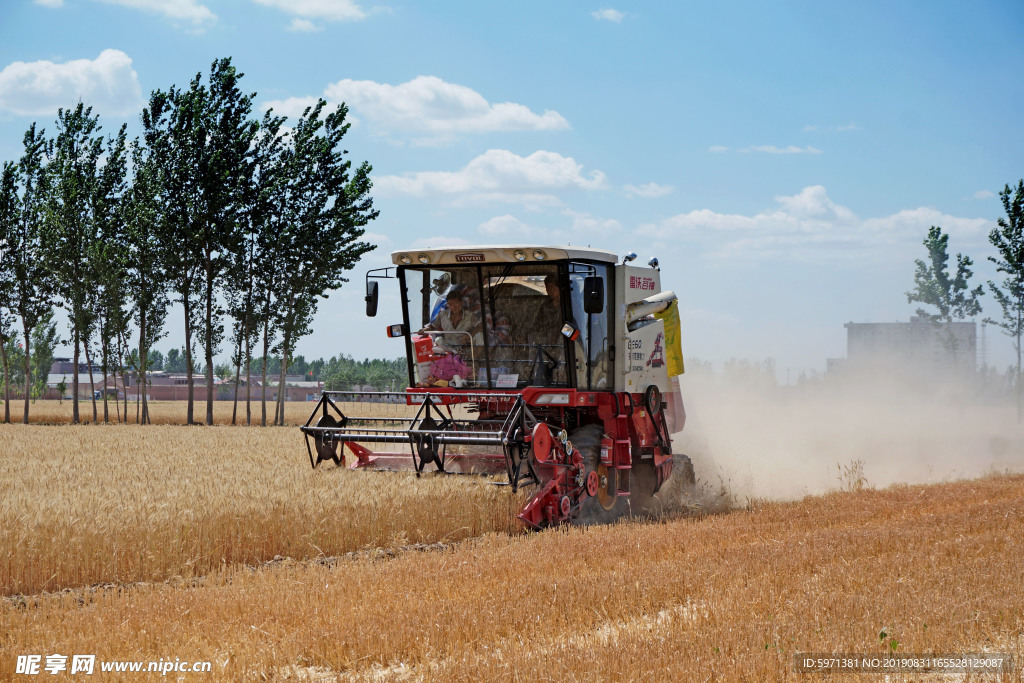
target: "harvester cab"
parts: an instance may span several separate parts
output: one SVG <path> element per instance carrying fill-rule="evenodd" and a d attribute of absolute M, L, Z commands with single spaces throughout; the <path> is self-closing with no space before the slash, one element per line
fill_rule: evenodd
<path fill-rule="evenodd" d="M 398 280 L 402 320 L 387 327 L 387 335 L 405 340 L 409 387 L 404 392 L 353 392 L 325 391 L 303 428 L 312 467 L 327 459 L 344 465 L 346 449 L 354 456 L 351 468 L 428 471 L 501 475 L 513 489 L 530 484 L 534 492 L 518 516 L 529 526 L 539 528 L 562 523 L 597 523 L 658 510 L 658 493 L 675 468 L 683 486 L 694 484 L 690 458 L 672 451 L 671 434 L 682 430 L 685 419 L 677 376 L 683 372 L 676 295 L 662 289 L 656 258 L 646 268 L 632 265 L 633 253 L 619 261 L 614 253 L 578 247 L 483 246 L 394 252 L 393 266 L 367 272 L 366 314 L 376 315 L 381 280 Z"/>

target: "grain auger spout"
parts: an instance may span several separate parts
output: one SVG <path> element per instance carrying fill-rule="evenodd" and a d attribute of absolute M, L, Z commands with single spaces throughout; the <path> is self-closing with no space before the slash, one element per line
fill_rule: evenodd
<path fill-rule="evenodd" d="M 326 460 L 355 469 L 404 470 L 426 473 L 501 475 L 513 489 L 529 485 L 533 493 L 518 517 L 534 529 L 563 523 L 604 523 L 629 514 L 647 514 L 659 508 L 658 493 L 675 469 L 684 486 L 694 484 L 693 468 L 687 456 L 673 453 L 671 435 L 682 430 L 685 420 L 677 376 L 682 370 L 676 295 L 661 289 L 656 259 L 643 269 L 604 251 L 567 247 L 486 247 L 393 253 L 394 267 L 367 273 L 367 314 L 376 314 L 379 280 L 396 279 L 404 303 L 401 322 L 388 326 L 388 336 L 404 339 L 409 366 L 409 388 L 401 392 L 325 392 L 302 429 L 313 468 Z"/>

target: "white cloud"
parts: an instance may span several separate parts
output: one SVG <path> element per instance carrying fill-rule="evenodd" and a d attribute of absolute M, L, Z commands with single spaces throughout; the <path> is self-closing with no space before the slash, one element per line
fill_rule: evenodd
<path fill-rule="evenodd" d="M 776 201 L 781 205 L 783 213 L 801 220 L 816 221 L 825 221 L 837 225 L 846 225 L 856 220 L 856 216 L 848 208 L 834 203 L 827 195 L 826 189 L 822 185 L 805 187 L 797 196 L 777 196 Z"/>
<path fill-rule="evenodd" d="M 428 134 L 425 144 L 445 144 L 461 133 L 529 130 L 558 130 L 570 128 L 568 122 L 555 111 L 545 110 L 543 114 L 536 114 L 522 104 L 508 102 L 492 104 L 471 88 L 446 82 L 434 76 L 420 76 L 410 81 L 397 85 L 345 79 L 325 87 L 324 99 L 333 104 L 344 102 L 378 133 Z M 264 108 L 272 107 L 279 113 L 301 112 L 302 106 L 316 98 L 300 97 L 263 103 Z"/>
<path fill-rule="evenodd" d="M 33 0 L 34 4 L 37 4 L 45 7 L 52 8 L 59 8 L 63 6 L 63 0 Z"/>
<path fill-rule="evenodd" d="M 885 217 L 861 219 L 850 209 L 832 201 L 823 186 L 808 186 L 796 195 L 776 197 L 777 207 L 754 215 L 726 214 L 704 209 L 674 216 L 659 222 L 642 225 L 637 229 L 639 233 L 658 240 L 685 242 L 691 249 L 699 246 L 710 259 L 771 260 L 801 262 L 828 259 L 835 262 L 852 262 L 867 259 L 897 258 L 902 259 L 919 247 L 930 226 L 939 224 L 960 246 L 952 250 L 982 245 L 991 225 L 988 220 L 955 217 L 927 207 L 901 211 Z"/>
<path fill-rule="evenodd" d="M 737 150 L 741 152 L 754 152 L 774 154 L 822 154 L 821 150 L 811 146 L 803 148 L 792 145 L 782 148 L 772 145 L 762 145 L 760 146 L 753 146 Z"/>
<path fill-rule="evenodd" d="M 593 12 L 592 15 L 595 19 L 611 21 L 616 23 L 620 23 L 624 17 L 623 13 L 614 9 L 604 9 Z"/>
<path fill-rule="evenodd" d="M 265 111 L 273 108 L 274 114 L 291 118 L 297 118 L 301 116 L 306 108 L 315 106 L 318 100 L 317 97 L 309 96 L 311 97 L 299 97 L 289 98 L 285 100 L 271 101 L 264 103 L 261 108 Z"/>
<path fill-rule="evenodd" d="M 576 212 L 569 209 L 563 209 L 562 214 L 572 219 L 570 231 L 576 234 L 582 234 L 588 237 L 599 236 L 604 236 L 613 233 L 620 233 L 622 230 L 622 225 L 618 220 L 612 219 L 601 219 L 593 217 L 591 214 L 583 212 Z"/>
<path fill-rule="evenodd" d="M 392 243 L 392 239 L 386 234 L 368 231 L 365 231 L 360 240 L 375 244 L 379 246 Z"/>
<path fill-rule="evenodd" d="M 979 190 L 973 194 L 974 199 L 985 200 L 990 199 L 995 197 L 997 195 L 993 192 L 988 190 Z"/>
<path fill-rule="evenodd" d="M 709 147 L 708 151 L 712 153 L 723 153 L 728 152 L 730 148 L 726 146 L 717 145 Z"/>
<path fill-rule="evenodd" d="M 539 226 L 529 224 L 510 214 L 495 216 L 478 226 L 478 232 L 483 235 L 506 242 L 520 242 L 528 240 L 551 244 L 588 243 L 594 238 L 606 238 L 610 236 L 620 236 L 623 232 L 623 226 L 618 220 L 597 218 L 588 213 L 574 211 L 566 208 L 561 210 L 561 215 L 568 219 L 568 223 L 555 221 L 553 225 Z"/>
<path fill-rule="evenodd" d="M 254 0 L 259 4 L 276 8 L 296 16 L 311 19 L 320 19 L 328 21 L 359 21 L 365 19 L 367 14 L 354 0 Z"/>
<path fill-rule="evenodd" d="M 518 203 L 532 206 L 557 205 L 560 201 L 550 192 L 570 190 L 604 190 L 607 186 L 605 174 L 596 170 L 585 175 L 580 164 L 570 157 L 564 157 L 554 152 L 538 151 L 524 158 L 507 150 L 492 149 L 473 159 L 462 169 L 454 172 L 434 171 L 413 173 L 400 176 L 384 176 L 374 180 L 375 189 L 379 195 L 405 195 L 419 197 L 438 195 L 452 195 L 458 204 Z"/>
<path fill-rule="evenodd" d="M 412 242 L 410 246 L 413 249 L 432 249 L 453 246 L 465 246 L 476 243 L 469 241 L 463 237 L 457 237 L 441 235 L 436 235 L 417 239 Z"/>
<path fill-rule="evenodd" d="M 518 238 L 526 236 L 531 236 L 537 234 L 537 229 L 524 223 L 512 215 L 506 214 L 500 216 L 496 216 L 484 222 L 478 227 L 478 231 L 482 234 L 490 236 L 508 236 Z"/>
<path fill-rule="evenodd" d="M 673 192 L 675 188 L 669 185 L 660 185 L 650 181 L 649 183 L 639 186 L 628 184 L 623 187 L 628 197 L 637 196 L 647 198 L 654 198 L 664 196 Z"/>
<path fill-rule="evenodd" d="M 309 20 L 295 17 L 287 30 L 294 32 L 316 32 L 322 30 L 321 27 Z"/>
<path fill-rule="evenodd" d="M 49 61 L 25 62 L 13 62 L 0 71 L 0 108 L 17 114 L 30 116 L 54 114 L 61 107 L 67 108 L 75 105 L 79 100 L 94 107 L 94 113 L 105 115 L 130 113 L 143 104 L 140 83 L 129 56 L 118 50 L 108 49 L 101 52 L 95 60 L 81 59 L 58 64 Z"/>
<path fill-rule="evenodd" d="M 97 1 L 161 14 L 170 19 L 190 22 L 194 28 L 201 28 L 205 25 L 216 21 L 217 17 L 209 8 L 192 0 L 95 0 Z"/>

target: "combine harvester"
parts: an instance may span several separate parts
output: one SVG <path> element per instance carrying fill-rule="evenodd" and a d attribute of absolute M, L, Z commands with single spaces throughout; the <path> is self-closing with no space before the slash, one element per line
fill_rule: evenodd
<path fill-rule="evenodd" d="M 353 468 L 504 475 L 512 489 L 531 484 L 535 491 L 518 516 L 530 527 L 608 522 L 625 515 L 655 513 L 663 504 L 656 496 L 675 469 L 683 487 L 695 485 L 693 467 L 687 455 L 673 454 L 670 435 L 682 430 L 685 418 L 676 376 L 682 372 L 677 299 L 671 291 L 662 292 L 657 259 L 652 259 L 647 268 L 630 265 L 637 255 L 629 253 L 620 264 L 613 253 L 588 248 L 487 246 L 394 252 L 394 266 L 367 272 L 366 315 L 377 314 L 380 279 L 398 279 L 403 322 L 387 327 L 387 336 L 404 338 L 411 386 L 403 392 L 325 392 L 302 429 L 312 467 L 327 459 L 344 465 L 346 447 L 354 457 Z M 406 416 L 383 415 L 398 402 L 406 411 Z M 346 415 L 356 401 L 364 416 Z"/>

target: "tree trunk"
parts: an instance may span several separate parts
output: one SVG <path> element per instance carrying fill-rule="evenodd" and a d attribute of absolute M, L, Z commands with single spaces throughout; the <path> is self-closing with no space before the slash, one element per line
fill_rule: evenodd
<path fill-rule="evenodd" d="M 73 373 L 72 392 L 73 396 L 72 401 L 72 424 L 79 424 L 80 420 L 79 394 L 80 390 L 79 368 L 80 364 L 80 347 L 81 343 L 80 336 L 80 332 L 76 324 L 74 332 Z"/>
<path fill-rule="evenodd" d="M 206 334 L 205 341 L 205 358 L 206 366 L 205 370 L 206 384 L 206 425 L 213 425 L 213 396 L 214 392 L 213 373 L 213 349 L 214 345 L 213 334 L 213 297 L 214 283 L 212 261 L 209 249 L 206 250 L 205 257 L 205 318 L 204 322 Z"/>
<path fill-rule="evenodd" d="M 139 350 L 140 366 L 136 381 L 137 387 L 137 391 L 140 395 L 141 409 L 141 415 L 139 419 L 139 424 L 150 424 L 147 395 L 146 397 L 147 380 L 146 376 L 148 369 L 148 354 L 149 348 L 146 342 L 148 333 L 148 323 L 145 311 L 140 311 L 140 343 Z"/>
<path fill-rule="evenodd" d="M 263 347 L 262 374 L 262 415 L 261 426 L 267 426 L 267 410 L 266 405 L 267 395 L 267 372 L 269 345 L 269 320 L 265 320 L 264 324 Z"/>
<path fill-rule="evenodd" d="M 238 403 L 238 398 L 240 378 L 240 370 L 242 362 L 242 340 L 240 336 L 236 352 L 236 372 L 235 377 L 233 407 L 231 424 L 235 426 L 236 422 Z M 245 330 L 243 328 L 242 333 L 244 334 Z"/>
<path fill-rule="evenodd" d="M 277 408 L 275 412 L 275 423 L 280 426 L 284 426 L 284 406 L 286 395 L 286 373 L 290 351 L 288 347 L 290 341 L 288 332 L 286 331 L 283 338 L 279 385 L 278 394 Z"/>
<path fill-rule="evenodd" d="M 4 385 L 4 423 L 10 423 L 10 360 L 6 352 L 6 339 L 0 334 L 0 356 L 2 356 L 2 360 L 4 375 L 3 381 Z"/>
<path fill-rule="evenodd" d="M 123 360 L 128 354 L 124 353 L 128 345 L 124 337 L 119 334 L 119 350 L 120 356 L 119 358 L 121 370 L 123 393 L 123 397 L 120 403 L 124 423 L 127 424 L 128 420 L 128 391 L 125 379 L 126 372 L 125 371 Z"/>
<path fill-rule="evenodd" d="M 109 340 L 105 339 L 106 335 L 104 331 L 105 324 L 101 323 L 101 334 L 100 338 L 101 344 L 101 365 L 103 380 L 102 388 L 103 394 L 103 401 L 104 423 L 109 423 L 109 414 L 107 385 L 107 381 L 109 369 Z M 116 387 L 116 379 L 115 381 L 115 389 Z"/>
<path fill-rule="evenodd" d="M 186 286 L 186 292 L 183 296 L 183 303 L 185 311 L 185 358 L 187 378 L 187 408 L 186 425 L 193 425 L 193 412 L 194 386 L 192 356 L 191 350 L 192 346 L 191 305 L 187 292 L 188 287 Z"/>
<path fill-rule="evenodd" d="M 84 340 L 84 348 L 89 376 L 90 393 L 93 412 L 93 424 L 98 423 L 98 413 L 95 395 L 95 385 L 92 370 L 91 354 L 90 354 L 88 338 L 87 336 Z"/>
<path fill-rule="evenodd" d="M 1018 424 L 1020 424 L 1022 419 L 1022 374 L 1021 359 L 1022 361 L 1021 334 L 1019 331 L 1024 327 L 1021 315 L 1021 310 L 1019 307 L 1017 329 L 1018 329 L 1016 349 L 1017 359 L 1017 371 L 1016 388 Z"/>
<path fill-rule="evenodd" d="M 251 343 L 249 337 L 247 337 L 245 343 L 245 361 L 247 373 L 246 374 L 247 379 L 246 386 L 246 422 L 247 426 L 251 426 Z"/>
<path fill-rule="evenodd" d="M 24 362 L 25 384 L 24 404 L 23 413 L 23 424 L 29 424 L 29 398 L 31 378 L 30 365 L 30 328 L 23 317 L 24 343 Z"/>

